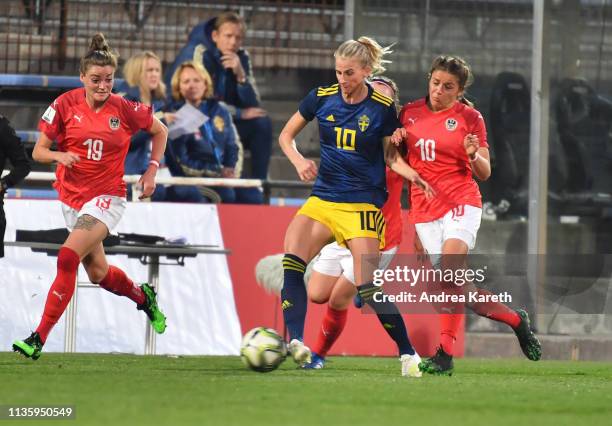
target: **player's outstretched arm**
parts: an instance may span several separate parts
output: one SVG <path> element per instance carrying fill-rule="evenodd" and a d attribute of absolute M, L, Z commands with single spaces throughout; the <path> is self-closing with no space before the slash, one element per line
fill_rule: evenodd
<path fill-rule="evenodd" d="M 435 196 L 435 192 L 428 182 L 422 179 L 416 171 L 406 163 L 397 150 L 397 148 L 393 143 L 390 137 L 383 138 L 383 142 L 385 149 L 385 156 L 387 164 L 391 170 L 418 186 L 424 191 L 426 198 L 432 198 Z"/>
<path fill-rule="evenodd" d="M 308 123 L 298 111 L 289 119 L 279 136 L 279 143 L 282 150 L 296 169 L 299 176 L 302 181 L 310 181 L 314 180 L 317 174 L 317 167 L 314 161 L 304 158 L 301 153 L 297 150 L 295 138 L 306 125 Z"/>
<path fill-rule="evenodd" d="M 77 154 L 70 151 L 66 152 L 58 151 L 52 151 L 51 148 L 53 141 L 45 133 L 41 132 L 33 150 L 32 156 L 35 161 L 46 164 L 54 162 L 57 162 L 69 168 L 75 163 L 79 161 L 79 157 Z"/>

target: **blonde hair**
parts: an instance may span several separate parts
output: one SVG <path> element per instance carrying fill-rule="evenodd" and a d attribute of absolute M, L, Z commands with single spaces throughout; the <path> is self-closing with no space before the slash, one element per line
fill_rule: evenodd
<path fill-rule="evenodd" d="M 117 59 L 119 55 L 111 50 L 103 34 L 101 33 L 97 33 L 92 37 L 88 51 L 80 60 L 80 66 L 79 70 L 82 75 L 85 75 L 88 69 L 92 66 L 112 66 L 115 70 L 117 67 Z"/>
<path fill-rule="evenodd" d="M 174 73 L 171 80 L 171 84 L 172 96 L 174 100 L 184 100 L 180 92 L 180 75 L 182 71 L 186 68 L 191 68 L 195 70 L 205 82 L 207 86 L 204 95 L 205 100 L 213 96 L 213 90 L 214 90 L 211 77 L 207 70 L 200 64 L 196 62 L 192 61 L 186 61 L 179 65 L 179 66 Z"/>
<path fill-rule="evenodd" d="M 457 78 L 459 86 L 463 93 L 459 98 L 459 101 L 473 108 L 473 103 L 465 98 L 465 92 L 469 86 L 473 83 L 474 77 L 469 64 L 461 57 L 449 55 L 440 55 L 434 59 L 430 68 L 428 75 L 428 81 L 430 81 L 434 71 L 439 70 L 447 72 Z"/>
<path fill-rule="evenodd" d="M 391 61 L 383 59 L 383 56 L 387 54 L 392 53 L 391 49 L 392 45 L 383 48 L 373 39 L 362 35 L 358 40 L 349 40 L 342 43 L 334 53 L 334 58 L 354 58 L 360 61 L 361 65 L 364 67 L 370 67 L 372 70 L 372 75 L 382 74 L 386 69 L 382 64 L 391 63 Z"/>
<path fill-rule="evenodd" d="M 139 87 L 140 93 L 140 99 L 142 103 L 149 105 L 152 103 L 152 96 L 157 99 L 164 99 L 166 96 L 166 87 L 161 78 L 159 85 L 151 91 L 148 86 L 145 80 L 146 66 L 147 59 L 155 59 L 160 65 L 160 72 L 161 70 L 161 60 L 153 51 L 144 51 L 129 58 L 123 68 L 123 73 L 125 80 L 129 86 L 135 87 Z"/>

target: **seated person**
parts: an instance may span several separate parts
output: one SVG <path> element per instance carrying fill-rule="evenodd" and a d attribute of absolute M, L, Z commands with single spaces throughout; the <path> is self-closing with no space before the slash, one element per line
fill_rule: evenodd
<path fill-rule="evenodd" d="M 169 113 L 164 114 L 163 110 L 166 104 L 166 87 L 161 78 L 162 71 L 160 58 L 154 53 L 150 51 L 144 51 L 129 58 L 123 68 L 124 81 L 116 90 L 127 99 L 140 102 L 153 107 L 156 117 L 167 125 L 173 120 L 173 114 Z M 132 137 L 128 153 L 125 162 L 125 175 L 142 175 L 146 170 L 149 164 L 151 151 L 151 135 L 144 131 L 140 131 Z M 158 184 L 151 198 L 154 201 L 163 201 L 165 197 L 165 187 Z M 128 184 L 128 199 L 130 199 L 132 186 Z"/>
<path fill-rule="evenodd" d="M 166 153 L 166 163 L 173 176 L 208 177 L 221 177 L 232 178 L 236 177 L 235 167 L 238 160 L 239 149 L 236 138 L 236 131 L 232 123 L 231 116 L 227 108 L 213 97 L 212 81 L 207 71 L 198 63 L 188 61 L 183 63 L 176 69 L 171 81 L 172 96 L 175 102 L 172 106 L 175 112 L 187 103 L 201 111 L 208 119 L 200 126 L 197 132 L 179 136 L 173 139 L 169 138 Z M 209 198 L 195 186 L 172 186 L 167 189 L 166 200 L 173 201 L 209 202 Z M 228 187 L 213 187 L 223 202 L 235 202 L 235 189 Z"/>
<path fill-rule="evenodd" d="M 215 98 L 226 103 L 231 110 L 240 139 L 245 148 L 251 151 L 251 170 L 250 177 L 263 180 L 267 179 L 272 146 L 272 123 L 266 112 L 261 106 L 253 75 L 249 56 L 246 50 L 241 47 L 246 30 L 245 21 L 237 14 L 229 11 L 196 26 L 191 31 L 188 42 L 179 53 L 174 62 L 170 67 L 166 77 L 167 81 L 175 68 L 185 61 L 190 60 L 203 64 L 210 74 L 213 81 Z M 263 203 L 263 198 L 261 191 L 255 188 L 237 188 L 236 193 L 238 203 Z"/>

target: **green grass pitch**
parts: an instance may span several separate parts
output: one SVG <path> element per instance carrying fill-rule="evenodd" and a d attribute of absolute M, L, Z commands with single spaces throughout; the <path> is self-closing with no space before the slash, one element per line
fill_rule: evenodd
<path fill-rule="evenodd" d="M 453 377 L 424 377 L 420 379 L 401 378 L 399 361 L 394 358 L 331 357 L 324 371 L 299 371 L 289 359 L 276 371 L 264 374 L 247 371 L 237 357 L 177 357 L 82 354 L 44 354 L 36 363 L 12 353 L 0 353 L 0 405 L 75 405 L 76 420 L 0 420 L 0 426 L 12 424 L 93 425 L 351 425 L 442 425 L 449 426 L 472 425 L 609 425 L 612 417 L 612 363 L 505 360 L 457 359 Z"/>

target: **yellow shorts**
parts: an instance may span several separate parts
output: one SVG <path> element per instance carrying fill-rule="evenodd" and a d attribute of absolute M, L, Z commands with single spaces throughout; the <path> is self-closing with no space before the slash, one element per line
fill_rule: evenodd
<path fill-rule="evenodd" d="M 326 201 L 314 196 L 310 196 L 306 202 L 297 213 L 311 218 L 329 227 L 332 232 L 337 243 L 347 248 L 346 241 L 356 238 L 365 237 L 378 239 L 380 243 L 378 247 L 383 248 L 385 245 L 384 237 L 385 233 L 385 222 L 383 214 L 377 207 L 372 204 L 364 203 L 341 203 Z"/>

